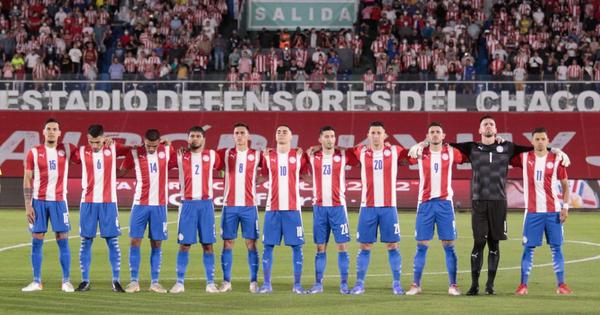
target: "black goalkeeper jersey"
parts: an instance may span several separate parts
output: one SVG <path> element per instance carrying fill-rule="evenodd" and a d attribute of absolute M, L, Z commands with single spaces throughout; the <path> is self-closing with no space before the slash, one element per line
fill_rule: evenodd
<path fill-rule="evenodd" d="M 471 196 L 472 200 L 506 200 L 505 185 L 507 176 L 508 168 L 511 158 L 523 152 L 531 151 L 533 147 L 526 147 L 517 145 L 511 142 L 506 141 L 502 144 L 496 143 L 489 145 L 474 142 L 456 143 L 449 144 L 459 150 L 464 154 L 467 155 L 471 163 L 472 170 L 471 191 Z"/>

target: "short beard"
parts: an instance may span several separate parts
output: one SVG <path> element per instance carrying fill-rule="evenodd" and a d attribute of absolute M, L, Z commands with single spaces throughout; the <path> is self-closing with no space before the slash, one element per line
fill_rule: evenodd
<path fill-rule="evenodd" d="M 190 149 L 194 150 L 198 149 L 202 147 L 203 146 L 199 145 L 190 144 L 189 147 Z"/>

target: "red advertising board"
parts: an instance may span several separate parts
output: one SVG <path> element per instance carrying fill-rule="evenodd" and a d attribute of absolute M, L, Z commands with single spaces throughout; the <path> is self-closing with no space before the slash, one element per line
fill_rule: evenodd
<path fill-rule="evenodd" d="M 219 148 L 233 145 L 232 125 L 237 122 L 246 122 L 251 128 L 253 148 L 273 146 L 275 129 L 280 124 L 288 125 L 294 133 L 294 145 L 305 147 L 316 144 L 320 126 L 329 125 L 335 127 L 339 146 L 349 147 L 365 141 L 369 123 L 377 119 L 385 124 L 389 143 L 409 146 L 424 138 L 428 124 L 433 121 L 442 122 L 448 142 L 479 140 L 478 130 L 481 113 L 420 112 L 416 113 L 396 112 L 194 112 L 86 112 L 0 111 L 0 166 L 4 176 L 22 177 L 22 160 L 29 148 L 43 141 L 41 133 L 45 120 L 52 116 L 61 122 L 63 141 L 78 144 L 85 143 L 87 126 L 96 123 L 103 124 L 107 133 L 128 144 L 139 144 L 144 131 L 149 128 L 157 128 L 164 135 L 171 139 L 176 147 L 185 145 L 186 132 L 189 127 L 195 125 L 204 126 L 207 131 L 207 148 Z M 568 170 L 570 178 L 585 179 L 600 179 L 600 146 L 596 137 L 600 132 L 600 113 L 495 113 L 494 117 L 500 134 L 506 139 L 522 145 L 529 144 L 528 136 L 533 128 L 542 126 L 548 128 L 551 146 L 561 148 L 571 156 L 572 165 Z M 400 179 L 415 179 L 419 177 L 415 168 L 401 167 L 399 174 Z M 471 172 L 468 166 L 460 166 L 454 173 L 454 179 L 470 179 Z M 80 172 L 79 167 L 71 167 L 70 177 L 78 179 Z M 520 178 L 520 170 L 511 170 L 510 178 Z M 348 173 L 348 178 L 358 178 L 358 173 L 354 170 Z"/>

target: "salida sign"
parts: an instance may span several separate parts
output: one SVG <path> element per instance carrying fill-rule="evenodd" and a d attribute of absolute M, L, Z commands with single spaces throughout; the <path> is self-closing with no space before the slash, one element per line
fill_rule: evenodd
<path fill-rule="evenodd" d="M 424 139 L 428 123 L 435 121 L 443 124 L 447 142 L 458 142 L 478 140 L 479 113 L 374 113 L 368 112 L 316 113 L 256 112 L 197 112 L 193 113 L 171 112 L 52 112 L 30 111 L 25 116 L 22 112 L 0 111 L 2 126 L 0 130 L 0 166 L 5 176 L 21 177 L 23 169 L 22 162 L 28 149 L 44 141 L 41 134 L 45 120 L 52 116 L 61 121 L 62 141 L 80 145 L 85 144 L 87 126 L 97 123 L 103 124 L 108 134 L 128 145 L 142 144 L 142 136 L 147 128 L 158 128 L 165 137 L 171 139 L 176 147 L 186 145 L 187 129 L 194 125 L 204 126 L 207 131 L 207 148 L 233 147 L 232 127 L 235 122 L 244 122 L 251 127 L 251 147 L 259 149 L 274 145 L 275 131 L 278 124 L 285 124 L 291 127 L 293 134 L 293 146 L 306 147 L 317 144 L 320 126 L 331 125 L 336 129 L 337 143 L 340 147 L 350 147 L 366 141 L 369 122 L 379 120 L 385 124 L 389 142 L 408 147 Z M 597 136 L 600 132 L 600 113 L 543 113 L 531 114 L 503 113 L 495 115 L 499 133 L 506 139 L 522 145 L 527 145 L 533 128 L 542 126 L 548 128 L 551 146 L 561 148 L 571 156 L 572 164 L 568 171 L 570 177 L 580 179 L 600 179 L 600 147 L 597 143 Z M 469 179 L 471 175 L 469 165 L 461 165 L 454 173 L 455 178 Z M 398 177 L 406 179 L 418 178 L 418 171 L 404 167 Z M 69 177 L 79 177 L 79 171 L 77 167 L 71 167 Z M 360 175 L 354 170 L 348 173 L 348 178 L 356 178 Z M 512 178 L 520 178 L 520 171 L 510 171 Z"/>

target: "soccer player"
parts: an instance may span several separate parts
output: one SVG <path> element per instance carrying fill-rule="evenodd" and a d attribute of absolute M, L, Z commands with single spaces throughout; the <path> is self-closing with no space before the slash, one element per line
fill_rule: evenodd
<path fill-rule="evenodd" d="M 119 145 L 111 140 L 105 138 L 103 126 L 97 124 L 89 126 L 87 134 L 88 145 L 79 147 L 79 154 L 82 164 L 82 195 L 80 207 L 80 234 L 81 238 L 80 257 L 80 263 L 82 275 L 82 281 L 75 291 L 87 291 L 91 290 L 90 281 L 91 249 L 98 224 L 100 225 L 100 234 L 107 242 L 112 273 L 112 287 L 114 292 L 125 292 L 120 283 L 120 269 L 121 253 L 117 237 L 121 235 L 118 217 L 116 186 L 116 169 L 117 157 L 126 155 L 130 148 Z"/>
<path fill-rule="evenodd" d="M 361 165 L 362 196 L 359 217 L 357 239 L 360 244 L 360 249 L 357 259 L 357 281 L 350 294 L 363 294 L 365 290 L 364 283 L 370 260 L 371 251 L 373 244 L 377 239 L 377 227 L 381 233 L 380 241 L 386 244 L 390 266 L 393 277 L 392 289 L 394 294 L 401 295 L 405 293 L 401 285 L 400 277 L 401 271 L 401 257 L 398 246 L 400 239 L 400 228 L 396 205 L 396 180 L 399 163 L 407 157 L 407 150 L 400 146 L 394 145 L 386 145 L 384 142 L 387 136 L 382 122 L 376 121 L 370 124 L 368 135 L 368 146 L 360 145 L 354 149 L 354 153 Z"/>
<path fill-rule="evenodd" d="M 26 215 L 32 235 L 32 245 L 31 260 L 33 272 L 33 281 L 21 290 L 25 292 L 38 291 L 43 289 L 41 278 L 42 250 L 45 235 L 48 229 L 48 219 L 52 223 L 52 228 L 55 233 L 59 251 L 59 259 L 62 270 L 62 292 L 74 292 L 74 288 L 70 281 L 70 251 L 68 243 L 68 232 L 70 228 L 68 208 L 66 203 L 67 197 L 67 182 L 69 163 L 79 163 L 76 146 L 69 144 L 57 143 L 61 135 L 60 125 L 57 120 L 50 118 L 45 122 L 43 131 L 44 139 L 44 144 L 31 148 L 27 154 L 24 164 L 24 176 L 23 187 Z"/>
<path fill-rule="evenodd" d="M 523 168 L 523 178 L 525 209 L 525 217 L 523 231 L 523 253 L 521 263 L 521 282 L 516 291 L 516 295 L 528 295 L 528 279 L 533 263 L 533 255 L 535 247 L 541 246 L 544 233 L 552 253 L 553 265 L 557 280 L 556 294 L 572 294 L 571 290 L 564 281 L 564 258 L 562 250 L 563 236 L 563 225 L 568 216 L 569 187 L 566 168 L 561 163 L 561 156 L 547 151 L 547 147 L 549 142 L 546 128 L 536 128 L 532 133 L 532 144 L 534 148 L 534 152 L 526 152 L 516 156 L 511 161 L 512 166 Z M 561 186 L 563 195 L 562 205 L 558 197 L 557 186 L 559 181 Z"/>
<path fill-rule="evenodd" d="M 306 292 L 313 294 L 323 292 L 323 277 L 327 261 L 326 248 L 329 240 L 330 232 L 333 232 L 338 251 L 338 265 L 341 277 L 340 292 L 345 295 L 349 292 L 348 283 L 349 256 L 347 250 L 347 244 L 350 240 L 349 228 L 345 197 L 345 169 L 347 164 L 356 164 L 353 154 L 346 154 L 346 150 L 335 149 L 336 136 L 334 128 L 330 126 L 325 126 L 320 129 L 319 142 L 321 146 L 319 151 L 313 152 L 310 148 L 307 152 L 312 170 L 313 202 L 313 235 L 314 241 L 317 246 L 317 252 L 315 258 L 315 268 L 316 280 L 314 286 Z"/>
<path fill-rule="evenodd" d="M 136 181 L 136 187 L 130 221 L 130 230 L 129 235 L 131 239 L 129 258 L 131 281 L 125 288 L 126 293 L 140 292 L 139 278 L 140 254 L 140 248 L 147 224 L 149 228 L 148 236 L 150 240 L 151 250 L 150 262 L 151 268 L 151 284 L 149 290 L 158 293 L 163 293 L 167 292 L 159 282 L 160 269 L 162 261 L 162 252 L 161 245 L 163 240 L 167 240 L 167 214 L 166 209 L 168 197 L 168 179 L 169 161 L 175 157 L 174 151 L 170 145 L 161 143 L 160 132 L 156 129 L 148 129 L 145 134 L 143 146 L 132 148 L 120 168 L 120 175 L 124 175 L 129 170 L 135 167 Z"/>
<path fill-rule="evenodd" d="M 177 153 L 176 165 L 179 171 L 179 180 L 181 192 L 181 205 L 179 210 L 178 227 L 178 241 L 180 245 L 177 260 L 176 270 L 177 274 L 177 282 L 168 292 L 173 293 L 184 293 L 184 280 L 189 258 L 189 252 L 191 245 L 200 242 L 203 249 L 203 260 L 206 277 L 206 286 L 205 291 L 209 293 L 218 293 L 219 291 L 214 282 L 215 260 L 213 245 L 216 241 L 212 180 L 213 176 L 213 169 L 220 167 L 220 160 L 215 150 L 204 150 L 205 132 L 201 126 L 193 126 L 188 131 L 188 148 Z"/>
<path fill-rule="evenodd" d="M 441 124 L 434 122 L 428 126 L 426 138 L 430 145 L 424 149 L 418 159 L 409 159 L 409 164 L 418 164 L 420 180 L 415 232 L 417 243 L 416 253 L 414 259 L 414 268 L 413 283 L 406 293 L 408 295 L 415 295 L 422 292 L 421 280 L 429 244 L 433 237 L 435 225 L 437 226 L 438 236 L 444 249 L 449 280 L 448 294 L 456 296 L 461 294 L 456 283 L 457 267 L 457 258 L 455 250 L 456 231 L 454 210 L 452 201 L 453 191 L 451 184 L 453 166 L 467 161 L 466 157 L 457 149 L 443 143 L 445 136 Z"/>
<path fill-rule="evenodd" d="M 272 293 L 271 276 L 274 246 L 280 244 L 283 236 L 286 246 L 291 246 L 293 253 L 294 285 L 292 291 L 297 294 L 304 294 L 305 292 L 301 285 L 301 279 L 303 263 L 302 245 L 304 244 L 304 234 L 301 213 L 301 198 L 299 192 L 300 176 L 308 171 L 308 162 L 305 154 L 299 149 L 291 149 L 292 131 L 287 125 L 279 125 L 276 130 L 276 150 L 266 149 L 263 155 L 261 170 L 264 176 L 268 176 L 269 187 L 265 215 L 263 237 L 264 250 L 263 255 L 263 266 L 264 282 L 258 293 Z"/>
<path fill-rule="evenodd" d="M 261 158 L 261 153 L 249 147 L 250 129 L 245 123 L 236 123 L 233 129 L 233 136 L 236 147 L 218 150 L 218 154 L 222 162 L 222 167 L 225 173 L 224 180 L 225 187 L 221 217 L 221 236 L 223 240 L 223 250 L 221 256 L 221 264 L 223 272 L 223 282 L 220 288 L 221 292 L 231 291 L 231 273 L 233 261 L 233 256 L 232 252 L 239 225 L 241 225 L 242 236 L 245 240 L 247 249 L 248 265 L 250 273 L 250 284 L 249 289 L 251 293 L 258 293 L 257 277 L 259 265 L 259 257 L 256 242 L 259 236 L 258 217 L 258 200 L 256 195 L 257 173 Z"/>

